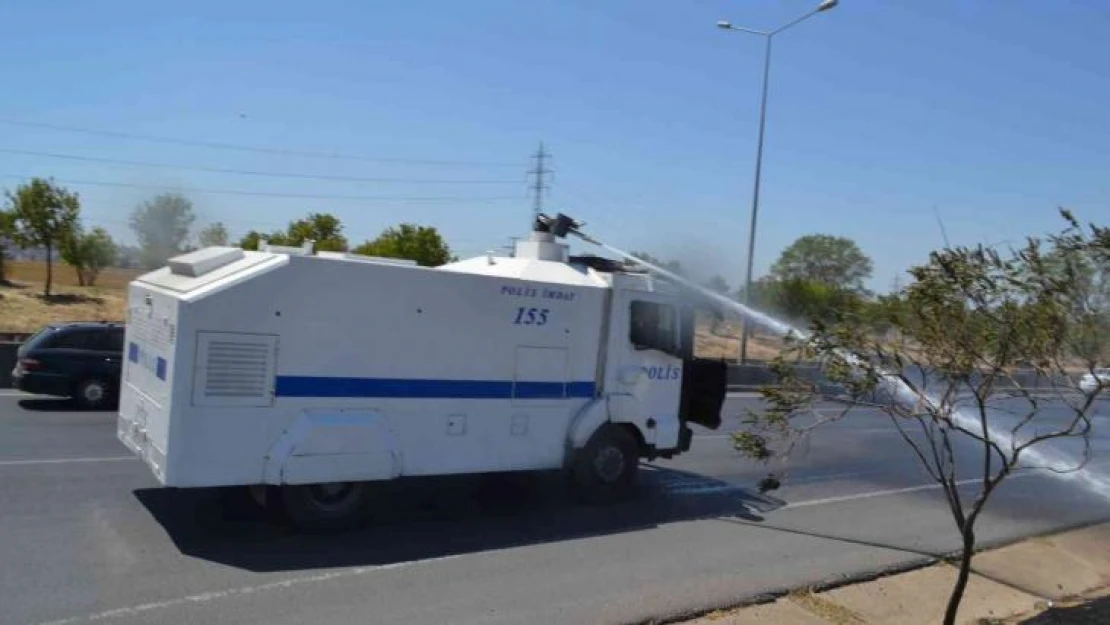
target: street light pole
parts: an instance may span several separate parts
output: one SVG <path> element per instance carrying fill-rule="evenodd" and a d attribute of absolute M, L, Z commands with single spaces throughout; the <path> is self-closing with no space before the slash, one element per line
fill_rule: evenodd
<path fill-rule="evenodd" d="M 838 0 L 824 0 L 818 7 L 777 29 L 767 32 L 735 26 L 726 21 L 717 22 L 719 28 L 759 35 L 765 38 L 764 62 L 760 113 L 751 214 L 744 295 L 744 303 L 750 307 L 752 300 L 752 278 L 754 261 L 755 237 L 758 214 L 764 139 L 771 53 L 773 36 L 816 14 L 833 8 L 838 4 Z M 745 317 L 742 328 L 740 347 L 740 362 L 747 362 L 747 347 L 750 330 L 750 320 Z"/>

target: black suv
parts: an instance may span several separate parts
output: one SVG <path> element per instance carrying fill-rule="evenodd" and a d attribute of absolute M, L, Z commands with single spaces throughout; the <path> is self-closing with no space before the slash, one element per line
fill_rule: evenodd
<path fill-rule="evenodd" d="M 124 328 L 122 324 L 95 322 L 78 322 L 44 327 L 22 344 L 17 351 L 17 363 L 12 375 L 15 387 L 29 393 L 71 398 L 83 407 L 93 409 L 108 408 L 118 397 L 122 367 Z"/>

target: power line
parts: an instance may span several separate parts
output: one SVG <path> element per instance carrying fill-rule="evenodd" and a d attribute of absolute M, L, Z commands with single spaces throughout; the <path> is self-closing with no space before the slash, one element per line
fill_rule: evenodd
<path fill-rule="evenodd" d="M 209 148 L 291 156 L 298 156 L 329 159 L 421 165 L 478 167 L 517 167 L 518 164 L 501 162 L 461 161 L 383 157 L 294 150 L 278 148 L 269 148 L 228 143 L 201 141 L 134 133 L 101 130 L 78 127 L 0 118 L 0 124 L 85 134 L 121 139 Z"/>
<path fill-rule="evenodd" d="M 519 201 L 520 197 L 512 196 L 454 196 L 400 197 L 352 195 L 302 194 L 222 189 L 214 189 L 183 187 L 174 187 L 103 181 L 90 181 L 67 179 L 54 179 L 55 181 L 66 184 L 147 189 L 161 191 L 172 191 L 207 194 L 266 197 L 298 199 L 345 200 L 360 201 L 405 202 L 471 201 Z M 29 175 L 0 174 L 4 178 L 25 180 L 34 177 Z"/>
<path fill-rule="evenodd" d="M 0 148 L 0 153 L 16 154 L 20 155 L 121 165 L 135 167 L 188 170 L 205 172 L 263 177 L 309 179 L 329 181 L 387 183 L 396 182 L 430 184 L 519 184 L 519 180 L 463 180 L 396 178 L 372 178 L 326 175 L 307 174 L 291 172 L 277 172 L 220 168 L 188 165 L 179 165 L 141 161 L 121 160 L 117 159 L 7 148 Z"/>

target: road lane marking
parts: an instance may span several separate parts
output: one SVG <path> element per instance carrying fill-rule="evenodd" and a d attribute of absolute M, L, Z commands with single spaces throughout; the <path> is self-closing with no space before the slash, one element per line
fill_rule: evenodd
<path fill-rule="evenodd" d="M 32 395 L 24 392 L 11 390 L 0 390 L 0 396 L 7 397 L 32 397 Z"/>
<path fill-rule="evenodd" d="M 111 462 L 131 460 L 136 460 L 137 456 L 114 456 L 110 457 L 96 457 L 74 458 L 44 459 L 0 461 L 0 466 L 13 466 L 36 465 L 59 464 L 84 463 Z"/>
<path fill-rule="evenodd" d="M 854 428 L 840 429 L 835 431 L 846 433 L 859 434 L 898 434 L 898 430 L 893 426 L 886 428 Z M 733 437 L 729 434 L 714 434 L 710 435 L 694 435 L 694 439 L 728 439 Z"/>
<path fill-rule="evenodd" d="M 940 489 L 942 485 L 935 483 L 910 487 L 863 492 L 854 494 L 788 503 L 780 509 L 808 507 L 887 496 L 917 492 L 936 489 Z M 956 482 L 957 486 L 961 486 L 983 482 L 981 478 L 971 478 L 973 479 L 960 480 Z M 1033 472 L 1023 474 L 1013 474 L 1009 476 L 1008 480 L 1035 475 Z"/>
<path fill-rule="evenodd" d="M 243 596 L 278 589 L 285 589 L 301 585 L 318 583 L 343 578 L 357 577 L 370 573 L 388 570 L 406 568 L 414 565 L 439 562 L 460 558 L 461 554 L 452 555 L 381 565 L 367 566 L 303 577 L 296 577 L 254 586 L 249 586 L 206 592 L 162 601 L 139 604 L 98 613 L 47 622 L 40 625 L 70 625 L 74 623 L 99 621 L 140 616 L 149 612 L 188 605 L 200 604 L 231 597 Z"/>

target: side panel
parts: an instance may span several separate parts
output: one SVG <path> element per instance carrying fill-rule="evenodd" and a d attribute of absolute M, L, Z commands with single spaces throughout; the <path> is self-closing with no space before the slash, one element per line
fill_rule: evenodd
<path fill-rule="evenodd" d="M 272 405 L 191 400 L 197 389 L 188 386 L 173 443 L 181 445 L 177 486 L 259 483 L 274 478 L 266 457 L 305 413 L 326 414 L 337 410 L 378 415 L 395 441 L 396 471 L 380 450 L 367 452 L 365 470 L 372 474 L 419 475 L 560 467 L 570 421 L 597 393 L 596 370 L 605 288 L 554 284 L 390 265 L 371 265 L 310 257 L 292 257 L 288 265 L 189 304 L 192 341 L 206 331 L 277 336 Z M 300 454 L 285 474 L 324 479 L 328 462 L 321 454 Z M 347 457 L 334 465 L 337 472 L 359 471 L 360 459 Z"/>
<path fill-rule="evenodd" d="M 339 410 L 311 410 L 300 415 L 282 435 L 267 455 L 265 467 L 265 482 L 271 484 L 295 484 L 327 481 L 378 480 L 396 477 L 401 471 L 401 458 L 396 438 L 389 425 L 388 420 L 375 411 Z"/>

